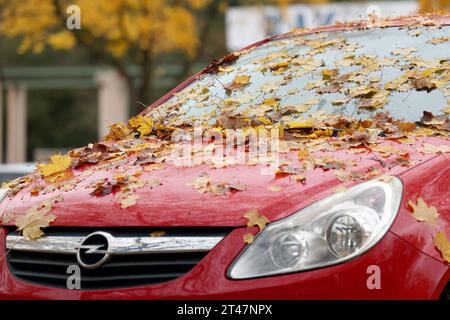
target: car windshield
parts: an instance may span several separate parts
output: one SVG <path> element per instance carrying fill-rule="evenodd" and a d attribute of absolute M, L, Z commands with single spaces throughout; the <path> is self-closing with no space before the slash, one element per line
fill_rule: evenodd
<path fill-rule="evenodd" d="M 212 64 L 207 72 L 158 107 L 147 111 L 147 115 L 168 126 L 217 125 L 228 127 L 276 123 L 284 124 L 299 121 L 307 121 L 334 115 L 363 119 L 372 117 L 379 112 L 387 113 L 406 122 L 420 121 L 424 111 L 438 115 L 448 111 L 450 65 L 449 26 L 440 27 L 412 26 L 315 33 L 304 36 L 292 36 L 271 41 L 259 46 L 225 57 L 221 64 Z"/>

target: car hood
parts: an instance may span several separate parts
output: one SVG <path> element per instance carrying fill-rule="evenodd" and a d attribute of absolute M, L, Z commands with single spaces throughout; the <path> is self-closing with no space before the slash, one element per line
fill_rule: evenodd
<path fill-rule="evenodd" d="M 0 206 L 0 211 L 3 215 L 4 224 L 13 226 L 16 216 L 21 215 L 34 206 L 51 199 L 60 198 L 53 204 L 51 212 L 56 217 L 51 226 L 167 226 L 243 226 L 248 221 L 242 216 L 249 210 L 256 209 L 271 221 L 281 219 L 317 200 L 339 190 L 334 187 L 341 185 L 350 186 L 375 177 L 380 174 L 397 175 L 411 168 L 397 163 L 394 156 L 384 158 L 372 152 L 351 153 L 346 150 L 331 152 L 321 152 L 314 154 L 317 158 L 329 156 L 345 161 L 348 171 L 358 174 L 358 178 L 350 181 L 341 181 L 336 174 L 337 169 L 333 167 L 319 167 L 300 170 L 301 177 L 284 172 L 272 173 L 263 172 L 263 165 L 234 165 L 221 168 L 212 168 L 206 164 L 190 167 L 178 167 L 169 163 L 150 171 L 138 172 L 139 166 L 118 166 L 115 171 L 100 164 L 76 170 L 70 179 L 61 184 L 49 183 L 37 195 L 32 195 L 32 185 L 3 200 Z M 138 180 L 151 182 L 135 190 L 133 194 L 137 199 L 135 204 L 127 208 L 122 208 L 116 192 L 102 196 L 92 196 L 95 184 L 105 178 L 112 179 L 118 172 L 138 175 Z M 196 189 L 195 179 L 207 174 L 213 183 L 223 183 L 232 187 L 230 192 L 219 195 Z M 408 151 L 410 158 L 410 164 L 418 165 L 436 156 L 417 151 L 422 142 L 419 138 L 415 143 L 401 145 L 402 149 Z M 289 151 L 282 154 L 281 163 L 290 157 L 298 157 L 298 151 Z M 426 143 L 449 144 L 441 139 L 426 137 Z M 127 163 L 132 163 L 134 156 L 130 155 Z"/>

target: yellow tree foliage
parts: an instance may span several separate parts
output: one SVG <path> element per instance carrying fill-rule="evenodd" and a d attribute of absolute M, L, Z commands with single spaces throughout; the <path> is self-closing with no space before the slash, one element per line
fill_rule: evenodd
<path fill-rule="evenodd" d="M 46 45 L 56 49 L 72 49 L 76 44 L 75 32 L 79 34 L 87 44 L 96 44 L 104 42 L 109 53 L 116 57 L 123 57 L 130 49 L 150 50 L 151 54 L 169 52 L 178 50 L 192 56 L 199 45 L 198 41 L 194 11 L 201 9 L 208 4 L 211 0 L 186 0 L 182 1 L 156 0 L 49 0 L 24 0 L 18 1 L 0 0 L 1 12 L 0 33 L 9 37 L 21 36 L 22 40 L 18 51 L 23 52 L 31 50 L 36 53 L 42 52 Z M 68 30 L 65 26 L 66 19 L 69 15 L 65 10 L 71 5 L 76 5 L 80 8 L 81 30 Z"/>
<path fill-rule="evenodd" d="M 450 0 L 419 0 L 420 6 L 420 10 L 423 12 L 435 12 L 441 10 L 449 10 L 450 8 Z"/>

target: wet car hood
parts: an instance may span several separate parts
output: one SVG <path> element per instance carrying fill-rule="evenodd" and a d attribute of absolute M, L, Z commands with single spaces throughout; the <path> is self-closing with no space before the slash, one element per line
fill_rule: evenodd
<path fill-rule="evenodd" d="M 381 159 L 371 152 L 351 153 L 345 150 L 328 153 L 335 158 L 344 160 L 351 171 L 360 173 L 364 178 L 355 181 L 341 182 L 336 175 L 336 169 L 318 168 L 303 170 L 301 174 L 306 179 L 302 182 L 287 174 L 262 174 L 260 165 L 235 165 L 215 169 L 205 165 L 189 167 L 177 167 L 168 163 L 158 170 L 142 173 L 138 179 L 154 181 L 151 185 L 136 189 L 135 193 L 138 197 L 136 204 L 124 209 L 117 203 L 117 198 L 113 193 L 103 196 L 92 196 L 94 182 L 111 177 L 118 172 L 97 166 L 77 170 L 64 187 L 46 192 L 42 191 L 36 197 L 30 194 L 30 187 L 21 191 L 14 196 L 9 196 L 0 204 L 0 212 L 11 221 L 5 224 L 14 225 L 14 216 L 22 214 L 31 207 L 43 201 L 62 195 L 62 200 L 53 204 L 51 213 L 57 216 L 52 226 L 184 226 L 244 226 L 247 220 L 242 216 L 249 210 L 256 209 L 272 221 L 278 220 L 291 214 L 313 202 L 335 192 L 334 187 L 342 184 L 347 187 L 375 177 L 367 174 L 374 171 L 378 174 L 397 175 L 411 168 L 393 162 L 393 157 Z M 203 172 L 208 173 L 212 181 L 245 186 L 245 190 L 228 192 L 223 195 L 215 195 L 209 192 L 201 193 L 190 184 Z M 402 149 L 408 150 L 411 162 L 416 166 L 436 156 L 435 154 L 423 154 L 418 151 L 421 142 L 419 138 L 415 143 L 401 145 Z M 428 137 L 425 142 L 448 143 L 442 139 Z M 282 153 L 282 157 L 297 156 L 297 152 Z M 130 166 L 126 171 L 134 172 Z"/>

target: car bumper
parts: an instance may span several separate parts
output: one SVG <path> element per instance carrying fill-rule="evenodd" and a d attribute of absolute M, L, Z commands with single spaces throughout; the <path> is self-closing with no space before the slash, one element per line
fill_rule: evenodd
<path fill-rule="evenodd" d="M 0 299 L 437 299 L 449 278 L 449 268 L 441 262 L 425 254 L 390 232 L 370 251 L 348 262 L 330 267 L 304 272 L 247 280 L 232 280 L 226 277 L 227 268 L 244 246 L 242 236 L 246 229 L 236 229 L 225 238 L 195 267 L 182 277 L 161 284 L 127 288 L 83 291 L 39 286 L 16 279 L 10 272 L 5 259 L 5 230 L 0 230 L 0 245 L 2 258 L 0 262 Z M 368 282 L 372 273 L 367 269 L 372 265 L 378 266 L 380 271 L 380 289 L 369 289 Z"/>

